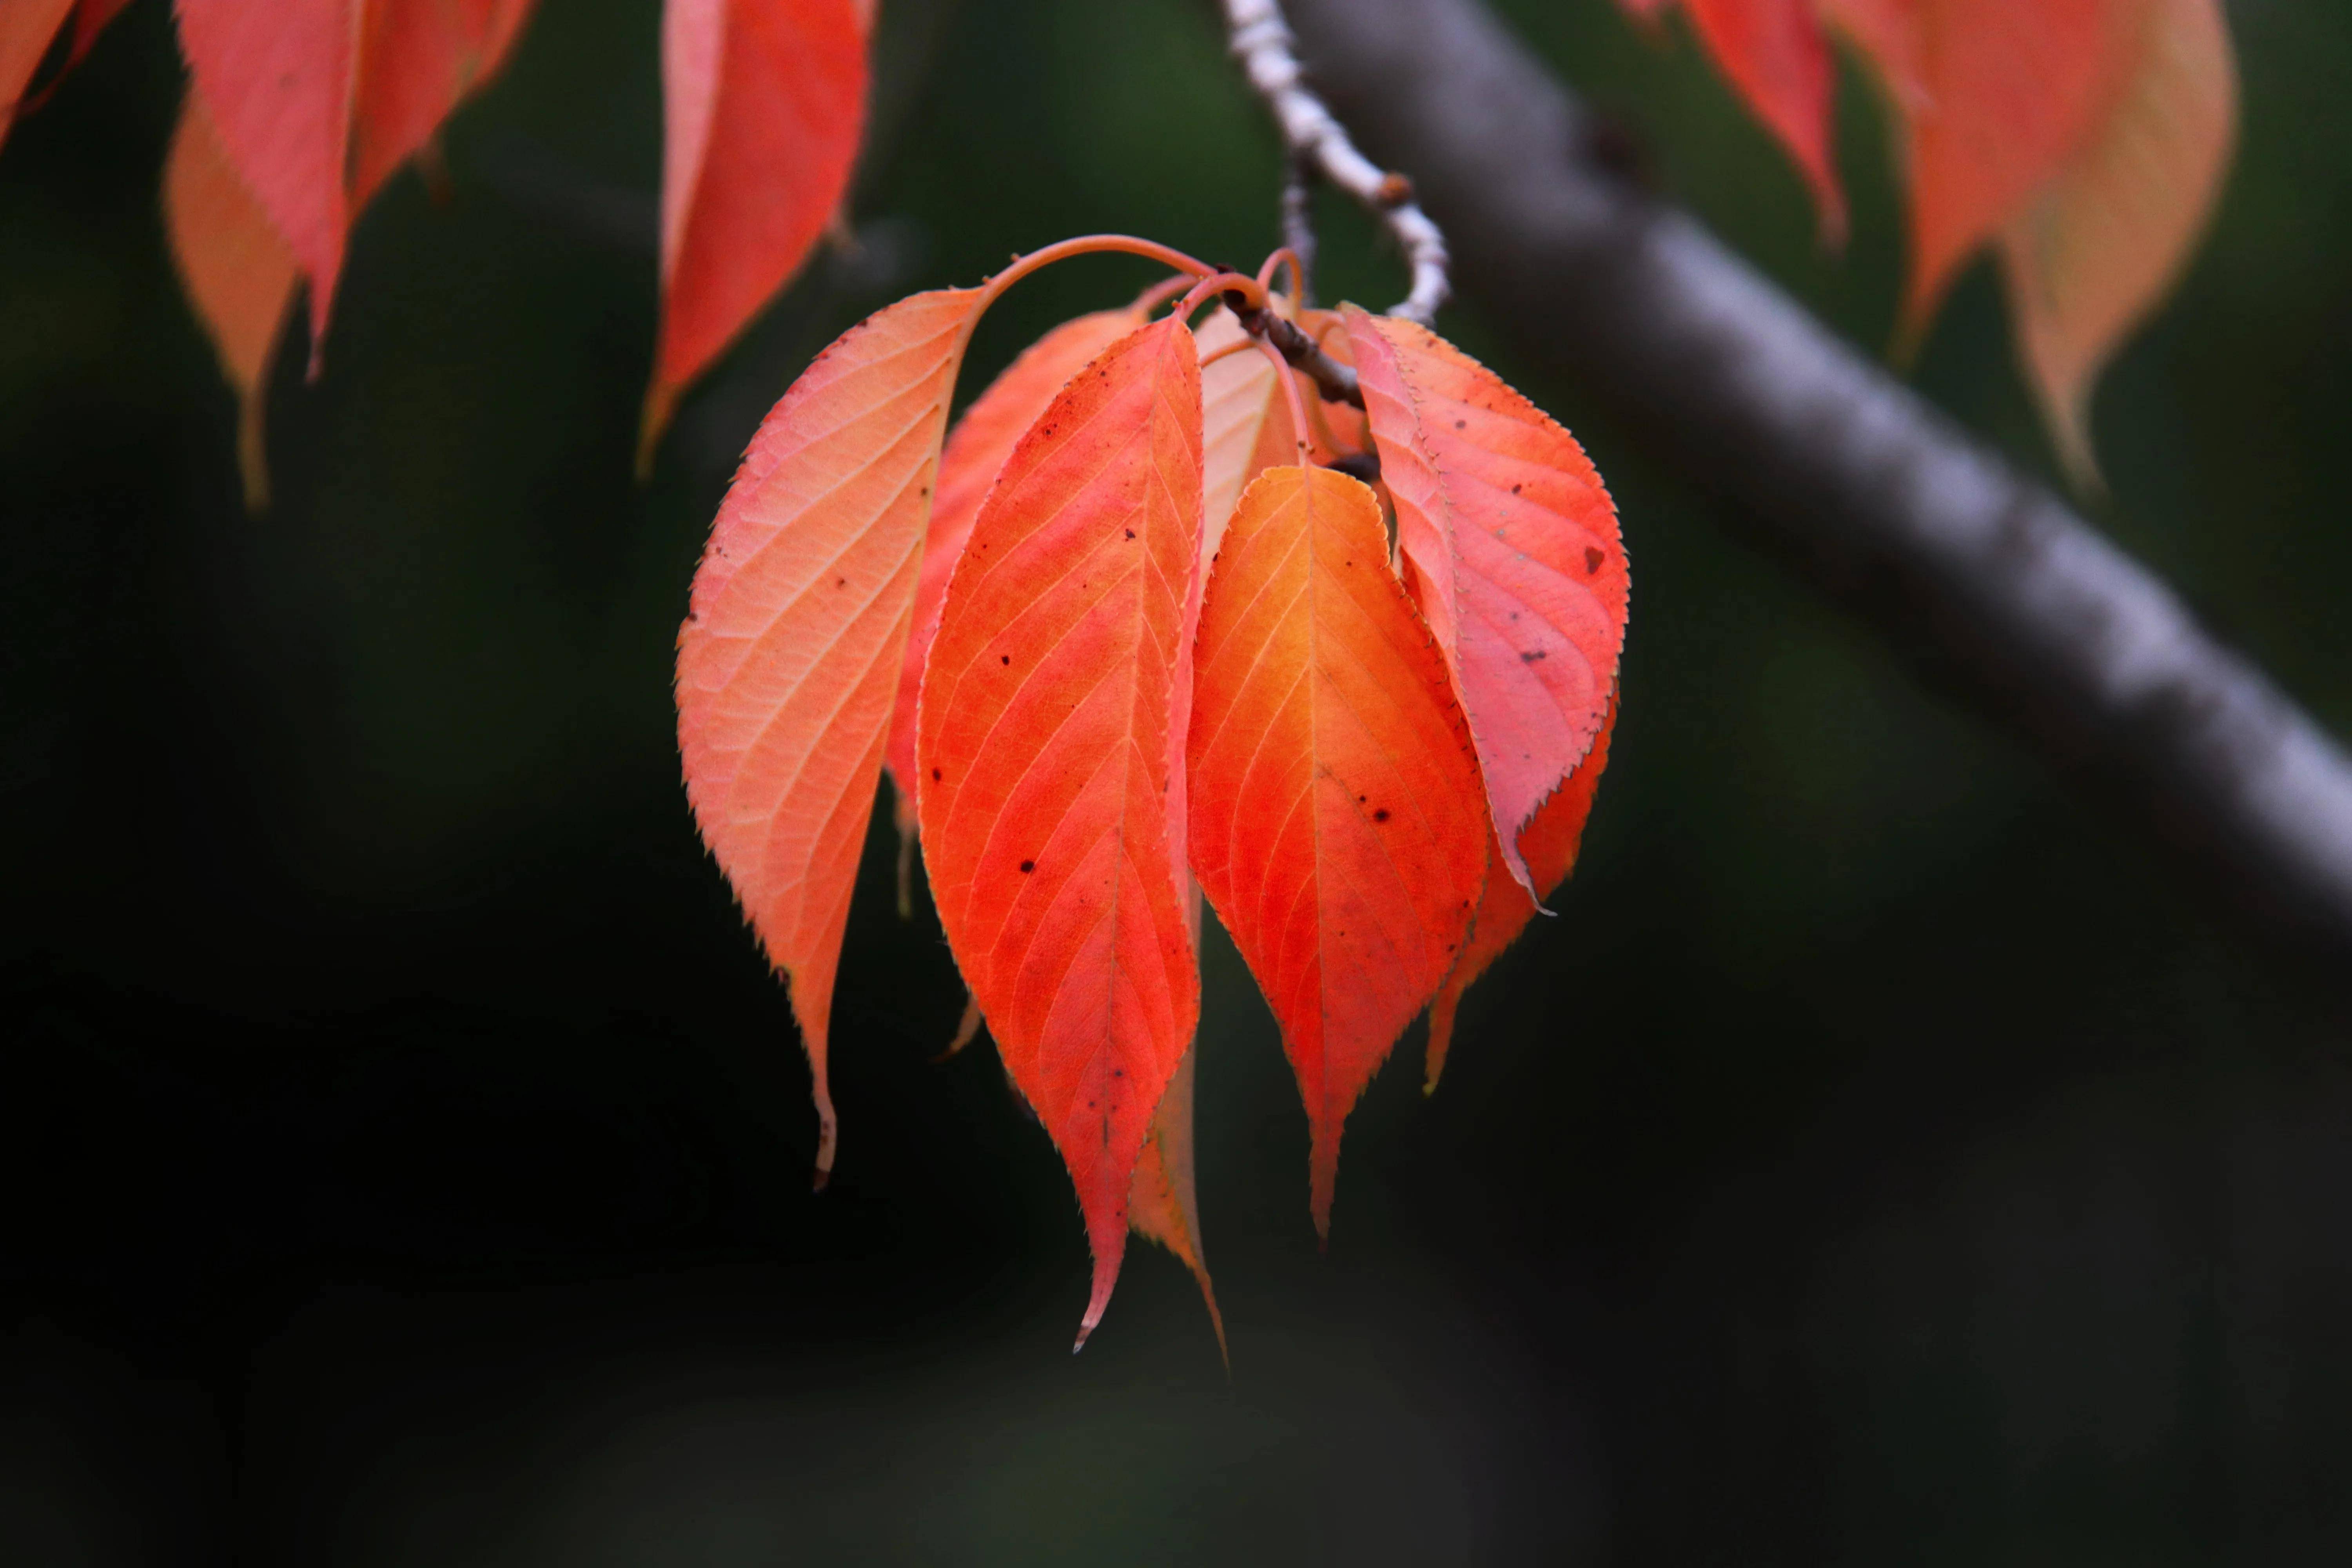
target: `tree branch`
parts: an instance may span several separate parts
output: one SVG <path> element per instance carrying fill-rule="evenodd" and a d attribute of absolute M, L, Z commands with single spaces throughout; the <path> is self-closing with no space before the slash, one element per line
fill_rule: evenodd
<path fill-rule="evenodd" d="M 2352 767 L 2341 748 L 2245 658 L 2214 641 L 2155 575 L 1818 322 L 1682 214 L 1615 173 L 1583 110 L 1475 0 L 1292 0 L 1318 81 L 1377 152 L 1412 169 L 1460 247 L 1465 280 L 1520 341 L 1613 402 L 1683 468 L 1714 489 L 1804 576 L 1874 622 L 1911 662 L 2030 736 L 2063 771 L 2087 773 L 2131 814 L 2192 854 L 2255 906 L 2337 957 L 2352 948 Z"/>
<path fill-rule="evenodd" d="M 1252 84 L 1274 114 L 1295 166 L 1283 195 L 1286 234 L 1295 226 L 1308 236 L 1307 249 L 1289 239 L 1304 268 L 1312 256 L 1312 237 L 1305 223 L 1307 195 L 1301 172 L 1308 164 L 1370 210 L 1400 245 L 1412 272 L 1409 296 L 1389 312 L 1429 325 L 1450 293 L 1447 250 L 1442 233 L 1414 201 L 1411 181 L 1376 166 L 1360 153 L 1347 132 L 1303 80 L 1293 37 L 1276 0 L 1223 0 L 1230 46 Z"/>

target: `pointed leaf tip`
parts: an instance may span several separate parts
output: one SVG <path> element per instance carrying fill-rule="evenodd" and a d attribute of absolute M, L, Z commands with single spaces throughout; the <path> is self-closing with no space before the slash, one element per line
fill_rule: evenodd
<path fill-rule="evenodd" d="M 935 905 L 963 976 L 980 1003 L 1006 1068 L 1055 1141 L 1072 1175 L 1095 1260 L 1087 1332 L 1107 1305 L 1124 1251 L 1133 1175 L 1155 1111 L 1198 1023 L 1199 975 L 1184 909 L 1181 740 L 1190 706 L 1202 506 L 1200 377 L 1192 334 L 1173 316 L 1124 336 L 1058 395 L 1005 462 L 950 581 L 922 684 L 917 723 L 918 806 Z"/>
<path fill-rule="evenodd" d="M 1486 809 L 1469 731 L 1451 690 L 1443 656 L 1392 570 L 1379 500 L 1360 481 L 1330 469 L 1270 467 L 1243 493 L 1216 562 L 1202 616 L 1191 747 L 1193 862 L 1199 879 L 1276 1013 L 1310 1121 L 1310 1200 L 1318 1235 L 1327 1235 L 1342 1123 L 1402 1029 L 1426 1004 L 1460 951 L 1487 871 Z"/>

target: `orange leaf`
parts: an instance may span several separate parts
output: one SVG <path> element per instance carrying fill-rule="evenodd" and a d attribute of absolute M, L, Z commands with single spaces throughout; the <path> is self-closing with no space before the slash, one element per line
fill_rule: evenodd
<path fill-rule="evenodd" d="M 926 523 L 953 382 L 983 290 L 919 293 L 874 315 L 824 351 L 763 420 L 712 527 L 678 641 L 678 733 L 688 797 L 698 826 L 773 963 L 785 973 L 812 1070 L 820 1135 L 814 1180 L 822 1186 L 832 1165 L 836 1133 L 826 1068 L 830 1002 L 839 952 L 908 634 Z"/>
<path fill-rule="evenodd" d="M 1134 1232 L 1165 1247 L 1191 1270 L 1202 1294 L 1223 1359 L 1231 1365 L 1225 1333 L 1202 1251 L 1193 1163 L 1193 1083 L 1197 1045 L 1185 1051 L 1152 1119 L 1151 1129 L 1137 1165 L 1129 1194 L 1129 1224 Z"/>
<path fill-rule="evenodd" d="M 1815 0 L 1685 0 L 1691 19 L 1715 61 L 1750 109 L 1789 153 L 1813 192 L 1822 238 L 1832 246 L 1843 242 L 1847 222 L 1844 198 L 1834 163 L 1832 119 L 1835 72 L 1827 39 L 1815 14 Z"/>
<path fill-rule="evenodd" d="M 1468 729 L 1452 694 L 1443 657 L 1391 567 L 1380 505 L 1368 486 L 1330 469 L 1278 466 L 1260 474 L 1242 498 L 1217 558 L 1202 615 L 1191 741 L 1193 861 L 1202 885 L 1270 1002 L 1306 1104 L 1312 1136 L 1311 1206 L 1318 1232 L 1327 1236 L 1342 1123 L 1402 1029 L 1427 1002 L 1461 952 L 1486 871 L 1486 815 Z"/>
<path fill-rule="evenodd" d="M 1909 185 L 1912 253 L 1900 331 L 1906 342 L 1916 342 L 1959 268 L 2054 174 L 2095 125 L 2111 59 L 2131 44 L 2131 16 L 2147 0 L 1822 0 L 1824 16 L 1843 27 L 1877 68 L 1894 101 Z"/>
<path fill-rule="evenodd" d="M 2230 158 L 2238 89 L 2229 37 L 2218 0 L 2147 0 L 2130 51 L 2116 60 L 2117 85 L 2095 132 L 2000 233 L 1999 243 L 2024 364 L 2061 455 L 2078 484 L 2097 483 L 2087 425 L 2089 396 L 2096 374 L 2117 344 L 2167 291 L 2213 208 Z"/>
<path fill-rule="evenodd" d="M 1203 367 L 1204 560 L 1213 559 L 1238 500 L 1249 482 L 1266 467 L 1297 461 L 1286 404 L 1276 368 L 1265 354 L 1253 349 L 1231 353 Z M 1204 321 L 1199 336 L 1204 356 L 1243 342 L 1247 335 L 1233 313 L 1220 310 Z"/>
<path fill-rule="evenodd" d="M 844 201 L 863 124 L 867 79 L 865 29 L 856 0 L 667 0 L 663 26 L 665 139 L 661 211 L 661 322 L 642 437 L 641 461 L 657 438 L 684 387 L 729 345 L 768 299 L 799 268 Z"/>
<path fill-rule="evenodd" d="M 187 93 L 171 146 L 163 181 L 163 204 L 171 251 L 184 286 L 239 399 L 238 457 L 247 503 L 257 510 L 267 504 L 268 482 L 263 426 L 268 376 L 292 300 L 297 278 L 295 258 L 228 161 L 199 95 Z"/>
<path fill-rule="evenodd" d="M 1022 353 L 959 418 L 945 445 L 914 603 L 914 613 L 885 760 L 898 791 L 902 835 L 914 831 L 916 700 L 951 573 L 961 558 L 978 513 L 1012 450 L 1067 383 L 1112 343 L 1144 323 L 1143 311 L 1133 308 L 1091 313 L 1060 324 Z"/>
<path fill-rule="evenodd" d="M 1585 754 L 1600 729 L 1615 679 L 1628 610 L 1628 571 L 1613 507 L 1601 479 L 1571 436 L 1486 369 L 1421 325 L 1343 307 L 1384 479 L 1395 504 L 1401 549 L 1475 738 L 1505 868 L 1531 894 L 1534 881 L 1516 845 L 1519 832 Z"/>
<path fill-rule="evenodd" d="M 11 0 L 0 8 L 0 142 L 4 140 L 21 106 L 33 79 L 69 12 L 73 11 L 75 0 Z"/>
<path fill-rule="evenodd" d="M 1525 889 L 1507 879 L 1489 877 L 1475 915 L 1469 942 L 1431 1003 L 1424 1091 L 1433 1093 L 1442 1074 L 1461 996 L 1523 931 L 1538 909 Z M 1573 868 L 1601 773 L 1605 769 L 1618 707 L 1613 698 L 1591 751 L 1518 835 L 1517 847 L 1535 880 L 1538 898 L 1550 897 Z M 1500 856 L 1500 845 L 1490 839 L 1490 853 Z"/>
<path fill-rule="evenodd" d="M 919 699 L 917 752 L 920 826 L 940 921 L 1008 1068 L 1060 1149 L 1075 1182 L 1094 1256 L 1094 1282 L 1078 1343 L 1101 1319 L 1123 1256 L 1133 1175 L 1156 1109 L 1198 1022 L 1199 978 L 1184 909 L 1182 743 L 1191 699 L 1192 628 L 1198 615 L 1202 418 L 1197 353 L 1190 330 L 1173 316 L 1126 336 L 1060 394 L 1005 463 L 951 580 Z"/>

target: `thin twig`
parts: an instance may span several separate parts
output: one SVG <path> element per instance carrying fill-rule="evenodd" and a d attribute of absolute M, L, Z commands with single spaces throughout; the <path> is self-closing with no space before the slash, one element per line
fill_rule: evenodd
<path fill-rule="evenodd" d="M 1442 233 L 1416 203 L 1409 178 L 1381 169 L 1359 152 L 1347 131 L 1304 81 L 1294 38 L 1276 0 L 1223 0 L 1231 47 L 1253 86 L 1271 109 L 1295 164 L 1308 165 L 1370 210 L 1397 242 L 1412 271 L 1408 298 L 1389 312 L 1429 326 L 1449 293 L 1448 254 Z M 1311 233 L 1301 241 L 1307 205 L 1305 186 L 1295 172 L 1284 195 L 1285 240 L 1304 258 L 1312 253 Z"/>
<path fill-rule="evenodd" d="M 1281 227 L 1286 246 L 1297 258 L 1298 275 L 1297 305 L 1304 308 L 1312 306 L 1313 271 L 1317 258 L 1317 239 L 1312 218 L 1312 190 L 1318 174 L 1315 163 L 1307 156 L 1293 154 L 1286 162 L 1287 172 L 1280 199 Z"/>
<path fill-rule="evenodd" d="M 1392 156 L 1408 157 L 1459 239 L 1470 284 L 1520 345 L 1607 396 L 1685 471 L 1712 489 L 1799 574 L 1876 624 L 1897 651 L 1940 686 L 1958 685 L 2117 810 L 2182 848 L 2253 906 L 2335 958 L 2352 951 L 2352 757 L 2244 656 L 2218 643 L 2156 575 L 1814 319 L 1683 214 L 1627 180 L 1600 153 L 1588 115 L 1475 0 L 1294 0 L 1323 82 Z"/>
<path fill-rule="evenodd" d="M 1250 307 L 1244 295 L 1229 291 L 1223 300 L 1247 332 L 1271 345 L 1289 364 L 1311 376 L 1324 400 L 1364 407 L 1363 397 L 1354 369 L 1335 360 L 1292 321 L 1264 306 Z"/>

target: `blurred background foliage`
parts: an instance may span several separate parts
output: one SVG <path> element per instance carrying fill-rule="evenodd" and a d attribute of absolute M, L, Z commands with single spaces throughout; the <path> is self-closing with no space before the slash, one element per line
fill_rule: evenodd
<path fill-rule="evenodd" d="M 404 177 L 362 219 L 319 382 L 289 344 L 270 408 L 275 508 L 241 510 L 228 396 L 169 271 L 153 192 L 181 79 L 163 4 L 144 0 L 0 155 L 0 1138 L 11 1162 L 0 1264 L 0 1557 L 26 1563 L 584 1564 L 900 1562 L 2339 1563 L 2352 1548 L 2352 1066 L 2340 979 L 2292 969 L 2090 796 L 1905 675 L 1617 432 L 1602 389 L 1517 355 L 1512 324 L 1460 303 L 1444 325 L 1580 433 L 1620 500 L 1638 582 L 1618 744 L 1577 881 L 1471 1001 L 1444 1090 L 1394 1065 L 1353 1119 L 1329 1255 L 1307 1225 L 1304 1128 L 1268 1017 L 1229 945 L 1212 939 L 1199 1089 L 1203 1228 L 1234 1342 L 1230 1384 L 1182 1270 L 1139 1248 L 1103 1331 L 1073 1361 L 1085 1247 L 1060 1164 L 982 1050 L 931 1067 L 962 1000 L 930 912 L 898 921 L 877 825 L 835 1005 L 843 1162 L 831 1194 L 805 1194 L 813 1131 L 786 1005 L 694 837 L 677 784 L 667 677 L 688 578 L 736 451 L 805 358 L 868 310 L 1071 232 L 1122 228 L 1246 263 L 1273 243 L 1276 150 L 1202 0 L 887 0 L 856 253 L 822 259 L 690 401 L 648 488 L 628 468 L 653 330 L 656 0 L 545 4 L 505 78 L 451 126 L 447 200 Z M 2352 396 L 2352 9 L 2238 0 L 2244 142 L 2218 225 L 2175 300 L 2107 375 L 2095 427 L 2115 493 L 2095 514 L 2341 733 L 2352 731 L 2352 543 L 2339 467 Z M 1662 47 L 1600 0 L 1513 0 L 1522 36 L 1645 146 L 1655 177 L 1841 330 L 1874 347 L 1890 333 L 1901 237 L 1880 116 L 1851 75 L 1840 114 L 1855 240 L 1822 256 L 1798 182 L 1679 31 Z M 1938 403 L 2029 466 L 2050 468 L 1982 268 L 1948 308 L 1915 374 Z M 983 327 L 965 395 L 1054 320 L 1127 296 L 1146 275 L 1106 259 L 1024 283 Z M 1401 280 L 1356 214 L 1326 205 L 1327 295 L 1386 304 Z"/>

